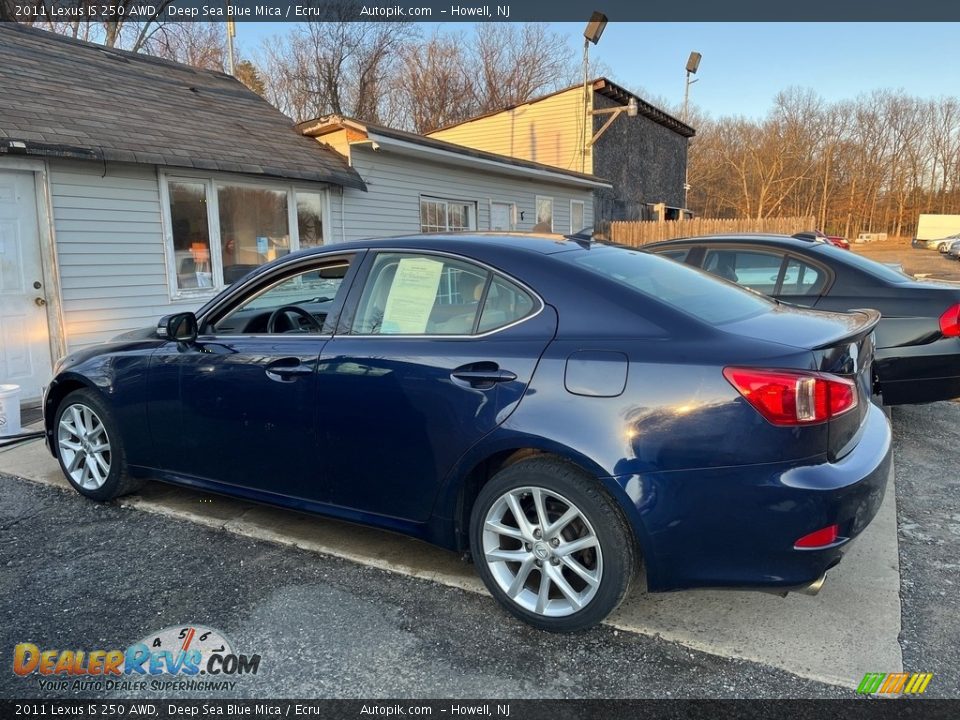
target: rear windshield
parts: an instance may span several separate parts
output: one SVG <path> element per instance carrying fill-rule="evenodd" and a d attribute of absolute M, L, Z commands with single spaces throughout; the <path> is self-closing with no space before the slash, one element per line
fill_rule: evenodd
<path fill-rule="evenodd" d="M 885 265 L 860 255 L 853 251 L 841 249 L 829 244 L 823 244 L 816 247 L 817 251 L 858 269 L 878 279 L 896 283 L 904 283 L 914 279 Z"/>
<path fill-rule="evenodd" d="M 612 247 L 593 246 L 588 252 L 561 253 L 555 256 L 619 283 L 692 316 L 713 325 L 733 322 L 764 313 L 772 308 L 773 303 L 766 298 L 683 264 L 644 252 Z"/>

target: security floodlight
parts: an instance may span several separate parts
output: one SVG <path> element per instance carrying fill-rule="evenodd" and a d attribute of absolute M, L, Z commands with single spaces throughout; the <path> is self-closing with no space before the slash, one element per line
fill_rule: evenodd
<path fill-rule="evenodd" d="M 630 97 L 627 107 L 627 113 L 628 117 L 636 117 L 638 113 L 638 103 L 636 97 Z"/>
<path fill-rule="evenodd" d="M 701 53 L 695 51 L 691 52 L 686 65 L 686 71 L 692 74 L 696 74 L 702 57 Z"/>
<path fill-rule="evenodd" d="M 597 44 L 607 24 L 608 20 L 607 16 L 600 12 L 593 12 L 584 32 L 584 37 L 593 44 Z"/>

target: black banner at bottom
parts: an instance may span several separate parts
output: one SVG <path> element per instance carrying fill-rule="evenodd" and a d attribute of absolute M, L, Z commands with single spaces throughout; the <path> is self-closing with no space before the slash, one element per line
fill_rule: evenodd
<path fill-rule="evenodd" d="M 253 720 L 272 720 L 276 718 L 318 718 L 326 720 L 385 718 L 437 718 L 459 720 L 466 718 L 505 718 L 521 720 L 636 720 L 722 720 L 726 718 L 775 718 L 779 720 L 821 720 L 825 717 L 841 717 L 845 720 L 871 720 L 875 718 L 897 720 L 953 719 L 960 715 L 960 700 L 862 698 L 847 700 L 443 700 L 155 700 L 0 700 L 0 718 L 173 718 L 249 718 Z"/>

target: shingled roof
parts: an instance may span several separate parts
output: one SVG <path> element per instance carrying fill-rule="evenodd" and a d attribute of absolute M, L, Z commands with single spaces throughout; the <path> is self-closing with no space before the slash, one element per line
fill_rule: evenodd
<path fill-rule="evenodd" d="M 11 23 L 0 23 L 0 153 L 126 162 L 221 171 L 321 182 L 365 189 L 363 181 L 344 158 L 295 130 L 292 121 L 234 78 L 222 73 L 202 70 L 148 56 L 108 48 Z"/>

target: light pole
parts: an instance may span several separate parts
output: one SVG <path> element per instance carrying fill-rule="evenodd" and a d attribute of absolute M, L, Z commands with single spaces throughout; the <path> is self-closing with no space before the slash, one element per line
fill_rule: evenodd
<path fill-rule="evenodd" d="M 695 51 L 690 53 L 686 67 L 686 79 L 683 110 L 683 120 L 686 124 L 688 116 L 689 86 L 696 82 L 698 78 L 691 79 L 691 76 L 696 74 L 702 57 L 701 53 Z"/>
<path fill-rule="evenodd" d="M 228 68 L 230 76 L 235 76 L 235 55 L 234 48 L 235 24 L 233 20 L 228 20 L 226 23 L 226 31 L 228 50 Z"/>
<path fill-rule="evenodd" d="M 587 127 L 588 121 L 592 121 L 592 116 L 589 112 L 589 55 L 589 43 L 597 44 L 604 31 L 608 21 L 606 15 L 594 10 L 584 31 L 583 70 L 584 108 L 581 138 L 581 172 L 585 172 L 585 157 L 588 146 L 587 141 L 588 134 Z"/>
<path fill-rule="evenodd" d="M 698 78 L 691 79 L 691 76 L 696 74 L 702 57 L 701 53 L 694 51 L 690 53 L 686 66 L 686 78 L 682 119 L 684 123 L 688 122 L 689 89 L 692 84 L 698 80 Z M 683 207 L 680 214 L 680 220 L 685 219 L 687 210 L 689 186 L 689 157 L 687 157 L 685 164 L 684 195 Z"/>

